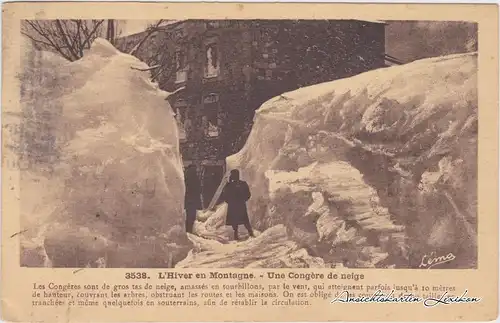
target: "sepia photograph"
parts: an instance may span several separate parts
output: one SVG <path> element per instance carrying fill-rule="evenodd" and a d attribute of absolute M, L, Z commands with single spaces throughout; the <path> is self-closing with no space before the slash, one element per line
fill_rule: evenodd
<path fill-rule="evenodd" d="M 20 113 L 3 112 L 4 145 L 17 156 L 7 163 L 19 170 L 20 230 L 20 267 L 100 268 L 358 268 L 413 269 L 478 269 L 478 28 L 476 22 L 417 20 L 292 19 L 147 20 L 131 19 L 23 19 L 20 27 Z"/>

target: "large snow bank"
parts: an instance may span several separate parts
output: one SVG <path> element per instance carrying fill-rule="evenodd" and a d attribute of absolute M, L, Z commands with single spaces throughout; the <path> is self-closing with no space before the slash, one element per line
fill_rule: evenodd
<path fill-rule="evenodd" d="M 23 170 L 21 174 L 22 226 L 26 231 L 22 236 L 21 264 L 31 266 L 43 266 L 81 267 L 88 266 L 125 267 L 161 267 L 172 266 L 187 254 L 190 244 L 183 230 L 183 204 L 184 187 L 182 167 L 178 144 L 178 130 L 170 107 L 165 99 L 169 95 L 149 81 L 149 72 L 140 70 L 148 66 L 132 56 L 121 53 L 105 40 L 97 39 L 82 59 L 70 63 L 52 53 L 36 51 L 26 45 L 23 51 L 21 104 L 23 109 L 21 151 Z"/>
<path fill-rule="evenodd" d="M 424 254 L 434 252 L 445 255 L 452 251 L 457 257 L 449 267 L 476 267 L 477 93 L 477 54 L 473 53 L 421 60 L 409 64 L 372 71 L 349 78 L 303 88 L 269 100 L 256 113 L 253 129 L 243 150 L 227 159 L 229 168 L 239 168 L 252 190 L 252 198 L 249 202 L 251 221 L 261 230 L 284 223 L 289 236 L 309 250 L 310 254 L 320 256 L 328 263 L 342 262 L 350 267 L 418 267 Z"/>

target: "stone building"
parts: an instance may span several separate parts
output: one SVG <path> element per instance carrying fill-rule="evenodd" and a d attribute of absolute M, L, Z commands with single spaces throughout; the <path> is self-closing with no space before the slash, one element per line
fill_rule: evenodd
<path fill-rule="evenodd" d="M 162 72 L 153 76 L 163 89 L 170 91 L 179 90 L 169 100 L 175 111 L 181 133 L 181 150 L 185 166 L 196 163 L 203 189 L 202 198 L 205 208 L 209 204 L 225 172 L 225 158 L 241 149 L 250 131 L 254 112 L 265 101 L 284 92 L 310 85 L 347 77 L 377 68 L 385 67 L 385 24 L 377 21 L 345 20 L 184 20 L 169 23 L 162 31 L 154 33 L 135 55 L 150 65 L 161 65 Z M 118 39 L 118 45 L 125 49 L 131 49 L 146 33 L 142 33 Z"/>

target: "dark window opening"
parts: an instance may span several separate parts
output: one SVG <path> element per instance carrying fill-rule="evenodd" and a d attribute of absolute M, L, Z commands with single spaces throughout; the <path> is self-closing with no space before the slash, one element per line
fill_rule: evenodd
<path fill-rule="evenodd" d="M 188 120 L 188 107 L 187 103 L 184 99 L 180 99 L 175 102 L 174 107 L 175 117 L 179 131 L 179 139 L 182 140 L 186 140 L 188 136 L 188 132 L 190 132 L 191 131 L 190 122 L 186 121 Z"/>
<path fill-rule="evenodd" d="M 220 111 L 219 95 L 214 93 L 205 96 L 203 100 L 204 117 L 203 126 L 204 132 L 206 137 L 218 137 L 220 132 L 220 124 L 221 122 L 219 116 Z"/>
<path fill-rule="evenodd" d="M 210 21 L 206 23 L 207 29 L 215 29 L 221 27 L 219 21 Z"/>
<path fill-rule="evenodd" d="M 206 46 L 205 51 L 205 64 L 204 73 L 206 78 L 216 77 L 219 75 L 220 67 L 220 57 L 219 48 L 217 44 L 215 43 L 211 43 Z"/>
<path fill-rule="evenodd" d="M 189 67 L 188 68 L 187 60 L 185 52 L 181 51 L 177 51 L 175 55 L 176 63 L 176 81 L 177 83 L 184 82 L 187 80 L 187 75 Z"/>

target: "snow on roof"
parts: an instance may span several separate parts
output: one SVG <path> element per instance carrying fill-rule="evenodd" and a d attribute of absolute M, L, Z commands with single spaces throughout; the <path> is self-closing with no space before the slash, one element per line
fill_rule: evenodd
<path fill-rule="evenodd" d="M 180 20 L 170 20 L 163 24 L 161 24 L 162 27 L 167 26 L 176 25 L 183 22 L 187 21 L 189 19 L 184 19 Z"/>
<path fill-rule="evenodd" d="M 387 24 L 387 22 L 380 20 L 376 20 L 360 19 L 354 19 L 356 20 L 365 22 L 374 23 L 383 24 Z"/>
<path fill-rule="evenodd" d="M 225 19 L 180 19 L 178 20 L 168 20 L 160 25 L 160 27 L 173 27 L 185 22 L 192 20 L 201 20 L 214 21 L 227 20 Z M 352 20 L 356 21 L 372 23 L 377 24 L 387 24 L 387 22 L 380 20 L 358 19 L 317 19 L 320 20 Z M 142 31 L 138 32 L 122 36 L 117 38 L 125 38 L 142 34 L 146 32 L 146 28 Z M 227 19 L 230 20 L 242 20 L 240 19 Z M 257 20 L 255 19 L 249 19 L 250 21 L 253 20 Z M 298 19 L 301 20 L 303 19 Z"/>

